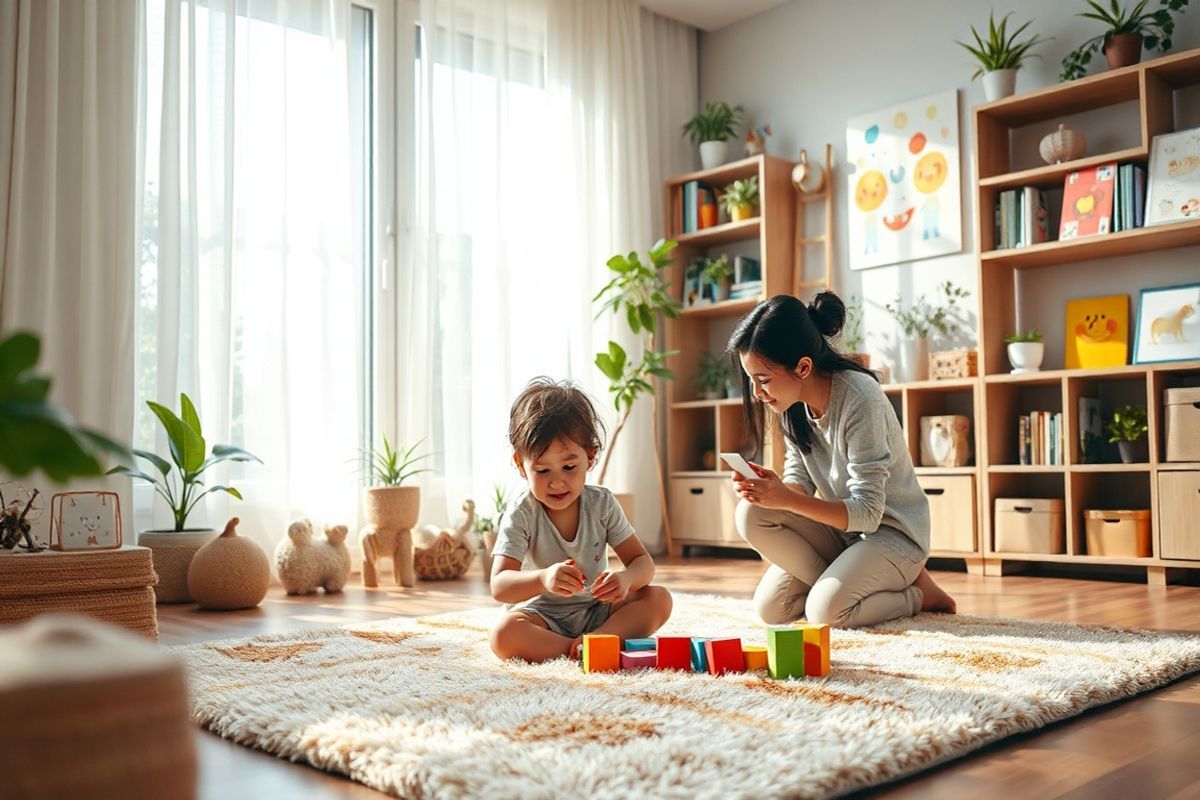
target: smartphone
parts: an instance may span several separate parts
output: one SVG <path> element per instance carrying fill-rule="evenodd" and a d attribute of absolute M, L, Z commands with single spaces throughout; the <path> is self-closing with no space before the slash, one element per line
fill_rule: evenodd
<path fill-rule="evenodd" d="M 755 479 L 759 477 L 757 473 L 752 469 L 748 463 L 739 453 L 733 452 L 727 453 L 720 453 L 720 457 L 729 466 L 739 474 L 748 479 Z"/>

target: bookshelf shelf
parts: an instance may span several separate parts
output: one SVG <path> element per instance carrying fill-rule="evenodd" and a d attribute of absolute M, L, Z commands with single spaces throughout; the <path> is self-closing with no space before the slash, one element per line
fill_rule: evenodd
<path fill-rule="evenodd" d="M 749 239 L 754 239 L 759 236 L 761 224 L 761 218 L 756 217 L 745 220 L 730 222 L 688 233 L 677 234 L 674 238 L 680 245 L 693 245 L 699 247 L 711 247 Z"/>
<path fill-rule="evenodd" d="M 716 317 L 743 314 L 754 308 L 762 299 L 761 295 L 755 297 L 730 300 L 717 303 L 686 308 L 681 311 L 681 316 L 687 318 Z"/>
<path fill-rule="evenodd" d="M 1045 267 L 1169 249 L 1200 244 L 1200 220 L 1196 220 L 1152 227 L 1146 227 L 1064 241 L 1051 241 L 1020 248 L 986 251 L 981 256 L 981 263 L 985 269 L 999 264 L 1018 269 Z"/>
<path fill-rule="evenodd" d="M 942 476 L 975 475 L 977 470 L 976 466 L 948 467 L 928 467 L 916 466 L 914 468 L 917 475 Z"/>
<path fill-rule="evenodd" d="M 979 187 L 1000 190 L 1028 186 L 1043 189 L 1061 187 L 1066 176 L 1072 172 L 1112 162 L 1146 161 L 1149 157 L 1146 147 L 1135 147 L 1046 166 L 997 175 L 979 180 Z"/>
<path fill-rule="evenodd" d="M 742 404 L 742 398 L 730 399 L 726 398 L 715 400 L 702 400 L 680 401 L 671 403 L 671 408 L 676 409 L 708 408 L 729 407 L 741 408 Z"/>
<path fill-rule="evenodd" d="M 1056 465 L 1031 465 L 1009 464 L 994 464 L 987 467 L 987 472 L 994 474 L 1064 474 L 1068 469 L 1066 466 Z"/>
<path fill-rule="evenodd" d="M 1080 464 L 1069 465 L 1068 470 L 1072 472 L 1083 473 L 1125 473 L 1148 472 L 1152 466 L 1147 462 L 1126 464 L 1122 463 Z"/>

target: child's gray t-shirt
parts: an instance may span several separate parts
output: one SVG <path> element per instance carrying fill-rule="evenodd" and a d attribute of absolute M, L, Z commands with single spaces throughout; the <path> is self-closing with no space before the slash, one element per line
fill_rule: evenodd
<path fill-rule="evenodd" d="M 541 604 L 568 606 L 590 604 L 595 601 L 588 586 L 607 568 L 607 544 L 615 547 L 634 534 L 634 530 L 611 492 L 605 488 L 587 485 L 581 494 L 578 528 L 574 540 L 566 541 L 549 518 L 543 505 L 528 491 L 522 494 L 503 518 L 493 551 L 493 556 L 505 556 L 521 561 L 523 569 L 541 569 L 572 558 L 587 580 L 584 591 L 569 597 L 543 593 L 534 598 Z"/>

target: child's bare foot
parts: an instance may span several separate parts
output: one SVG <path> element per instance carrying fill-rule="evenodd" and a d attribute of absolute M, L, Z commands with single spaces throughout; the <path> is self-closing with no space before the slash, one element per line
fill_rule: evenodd
<path fill-rule="evenodd" d="M 934 582 L 927 569 L 923 568 L 913 585 L 923 592 L 923 603 L 921 611 L 926 611 L 950 613 L 956 613 L 957 604 L 955 600 Z"/>

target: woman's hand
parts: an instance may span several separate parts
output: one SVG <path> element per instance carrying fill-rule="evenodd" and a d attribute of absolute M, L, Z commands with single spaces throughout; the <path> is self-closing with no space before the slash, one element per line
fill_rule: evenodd
<path fill-rule="evenodd" d="M 541 583 L 547 592 L 559 596 L 569 597 L 582 591 L 584 587 L 584 575 L 575 565 L 573 559 L 551 565 L 540 571 Z"/>
<path fill-rule="evenodd" d="M 770 509 L 786 509 L 792 497 L 793 491 L 785 486 L 781 479 L 773 470 L 750 462 L 751 467 L 759 476 L 754 479 L 747 479 L 736 473 L 732 474 L 735 491 L 742 498 L 755 505 Z"/>

